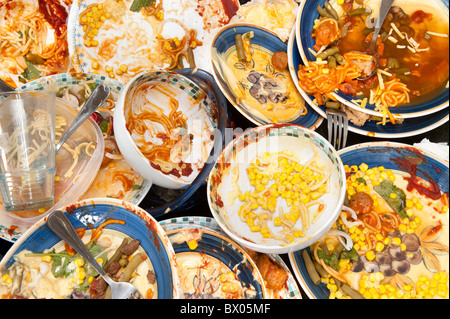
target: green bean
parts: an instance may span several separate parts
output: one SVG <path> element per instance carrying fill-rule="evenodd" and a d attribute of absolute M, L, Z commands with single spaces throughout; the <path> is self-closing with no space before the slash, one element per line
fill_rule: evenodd
<path fill-rule="evenodd" d="M 375 29 L 371 28 L 366 27 L 365 29 L 364 27 L 363 34 L 367 36 L 368 35 L 373 32 L 375 31 L 373 30 Z"/>
<path fill-rule="evenodd" d="M 410 77 L 405 75 L 399 74 L 396 75 L 399 80 L 404 83 L 409 83 L 411 79 Z"/>
<path fill-rule="evenodd" d="M 397 69 L 399 67 L 399 63 L 398 59 L 390 57 L 389 57 L 387 61 L 387 65 L 389 69 Z"/>
<path fill-rule="evenodd" d="M 188 60 L 190 67 L 191 68 L 195 69 L 196 67 L 195 59 L 194 55 L 193 50 L 190 46 L 187 51 L 188 59 Z"/>
<path fill-rule="evenodd" d="M 337 63 L 336 58 L 332 55 L 327 58 L 328 65 L 329 67 L 334 69 L 335 67 L 336 69 Z"/>
<path fill-rule="evenodd" d="M 237 56 L 239 61 L 244 62 L 246 61 L 246 56 L 245 52 L 243 39 L 241 34 L 236 34 L 235 39 Z"/>
<path fill-rule="evenodd" d="M 391 72 L 397 74 L 403 74 L 403 76 L 406 72 L 407 73 L 411 71 L 410 68 L 405 67 L 403 68 L 395 68 L 388 70 Z"/>
<path fill-rule="evenodd" d="M 317 9 L 317 11 L 321 17 L 335 19 L 327 10 L 320 6 L 317 6 L 316 11 Z"/>
<path fill-rule="evenodd" d="M 365 299 L 365 297 L 360 293 L 354 289 L 349 286 L 348 284 L 344 283 L 343 282 L 342 288 L 341 286 L 342 291 L 352 298 L 353 299 Z"/>
<path fill-rule="evenodd" d="M 312 260 L 313 263 L 317 272 L 321 277 L 322 278 L 327 278 L 329 274 L 323 267 L 322 265 L 315 260 Z"/>
<path fill-rule="evenodd" d="M 302 253 L 303 260 L 304 260 L 307 271 L 311 279 L 315 285 L 319 285 L 321 282 L 321 278 L 315 268 L 307 249 L 304 249 Z"/>
<path fill-rule="evenodd" d="M 120 279 L 121 282 L 127 282 L 131 279 L 132 275 L 135 270 L 143 261 L 147 259 L 147 258 L 146 254 L 142 253 L 138 253 L 130 260 L 128 264 L 124 270 Z"/>
<path fill-rule="evenodd" d="M 122 253 L 120 250 L 121 247 L 123 247 L 128 244 L 128 239 L 126 238 L 124 238 L 122 242 L 111 258 L 107 261 L 103 267 L 102 267 L 105 272 L 107 272 L 110 266 L 113 262 L 115 262 L 119 261 L 122 255 Z"/>
<path fill-rule="evenodd" d="M 336 101 L 328 101 L 330 102 L 326 102 L 325 106 L 328 108 L 333 109 L 339 109 L 341 105 L 340 102 Z"/>
<path fill-rule="evenodd" d="M 354 9 L 349 12 L 348 11 L 348 16 L 355 16 L 366 15 L 370 15 L 371 12 L 366 10 L 365 6 L 360 8 Z"/>
<path fill-rule="evenodd" d="M 324 5 L 325 9 L 332 15 L 334 19 L 338 20 L 339 18 L 339 16 L 337 12 L 336 11 L 329 2 L 330 1 L 326 1 Z"/>
<path fill-rule="evenodd" d="M 346 64 L 346 60 L 345 60 L 344 56 L 339 53 L 336 53 L 332 56 L 334 56 L 338 64 L 342 65 Z"/>
<path fill-rule="evenodd" d="M 320 59 L 319 58 L 323 60 L 327 59 L 329 56 L 334 55 L 334 54 L 339 52 L 339 47 L 335 46 L 326 50 L 325 50 L 316 56 L 316 59 Z"/>

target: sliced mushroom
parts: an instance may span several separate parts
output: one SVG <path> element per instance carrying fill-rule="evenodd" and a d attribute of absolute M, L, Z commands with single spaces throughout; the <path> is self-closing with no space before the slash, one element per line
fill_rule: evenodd
<path fill-rule="evenodd" d="M 410 251 L 406 253 L 406 259 L 404 259 L 410 263 L 410 264 L 415 265 L 419 264 L 422 260 L 422 254 L 420 250 L 415 250 L 417 251 Z"/>
<path fill-rule="evenodd" d="M 399 261 L 404 260 L 406 255 L 405 251 L 402 250 L 400 246 L 396 245 L 393 245 L 389 247 L 389 254 L 393 260 L 395 260 Z"/>
<path fill-rule="evenodd" d="M 420 245 L 420 240 L 416 233 L 408 234 L 407 232 L 402 238 L 402 244 L 403 242 L 406 246 L 406 250 L 409 251 L 415 251 L 419 249 Z"/>
<path fill-rule="evenodd" d="M 396 272 L 393 269 L 391 264 L 382 264 L 384 265 L 380 265 L 380 270 L 386 277 L 390 277 L 395 275 Z"/>
<path fill-rule="evenodd" d="M 364 268 L 364 263 L 360 257 L 359 260 L 357 262 L 353 261 L 352 266 L 352 271 L 356 273 L 361 272 Z"/>
<path fill-rule="evenodd" d="M 404 274 L 408 273 L 411 267 L 410 263 L 408 261 L 404 260 L 400 261 L 394 260 L 392 263 L 392 267 L 393 269 L 396 273 L 404 275 Z"/>
<path fill-rule="evenodd" d="M 390 264 L 392 260 L 390 256 L 389 252 L 387 248 L 385 248 L 382 252 L 378 252 L 376 255 L 376 260 L 378 264 L 383 265 Z"/>

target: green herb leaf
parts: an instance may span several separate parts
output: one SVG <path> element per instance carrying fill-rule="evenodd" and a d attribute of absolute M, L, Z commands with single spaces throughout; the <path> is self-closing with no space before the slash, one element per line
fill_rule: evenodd
<path fill-rule="evenodd" d="M 324 260 L 324 262 L 332 268 L 337 271 L 339 271 L 339 260 L 338 256 L 334 253 L 333 252 L 330 256 L 326 255 L 324 251 L 322 250 L 318 250 L 317 253 L 319 258 L 323 260 Z"/>
<path fill-rule="evenodd" d="M 358 262 L 359 260 L 359 256 L 355 249 L 353 247 L 350 251 L 344 250 L 341 252 L 340 259 L 349 259 L 353 261 Z"/>
<path fill-rule="evenodd" d="M 405 210 L 406 200 L 406 196 L 404 192 L 390 181 L 388 180 L 384 180 L 379 185 L 374 187 L 374 189 L 389 205 L 396 213 L 400 215 L 403 219 L 408 217 Z M 396 198 L 391 198 L 392 193 L 397 195 Z"/>
<path fill-rule="evenodd" d="M 154 2 L 154 0 L 134 0 L 130 8 L 130 11 L 137 12 L 138 12 L 144 7 L 146 7 L 152 5 Z"/>
<path fill-rule="evenodd" d="M 364 185 L 368 185 L 367 184 L 364 178 L 360 177 L 355 180 L 359 183 L 363 183 Z"/>
<path fill-rule="evenodd" d="M 40 77 L 40 73 L 39 71 L 30 61 L 26 60 L 27 68 L 23 73 L 22 76 L 27 80 L 31 80 L 36 79 Z"/>

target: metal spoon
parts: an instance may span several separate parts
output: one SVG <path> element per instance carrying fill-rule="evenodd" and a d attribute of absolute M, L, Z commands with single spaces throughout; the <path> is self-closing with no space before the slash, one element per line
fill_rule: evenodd
<path fill-rule="evenodd" d="M 374 52 L 375 50 L 376 42 L 382 26 L 386 17 L 390 10 L 395 0 L 382 0 L 381 2 L 379 14 L 378 18 L 376 19 L 376 23 L 372 38 L 369 45 L 369 52 Z M 375 53 L 374 58 L 376 61 L 376 66 L 371 74 L 365 77 L 361 77 L 357 79 L 359 80 L 365 80 L 370 78 L 376 74 L 379 66 L 379 60 L 377 54 L 376 55 Z"/>
<path fill-rule="evenodd" d="M 108 97 L 110 93 L 110 88 L 106 85 L 104 83 L 100 83 L 91 94 L 86 102 L 79 112 L 69 128 L 63 135 L 59 141 L 55 148 L 55 152 L 57 153 L 61 147 L 67 140 L 84 121 L 89 118 Z"/>
<path fill-rule="evenodd" d="M 137 289 L 132 284 L 125 282 L 116 282 L 109 277 L 86 247 L 82 240 L 81 240 L 72 224 L 66 215 L 62 211 L 56 210 L 48 216 L 47 223 L 48 226 L 57 236 L 68 244 L 76 251 L 98 272 L 111 288 L 111 295 L 112 299 L 138 299 L 142 296 Z"/>

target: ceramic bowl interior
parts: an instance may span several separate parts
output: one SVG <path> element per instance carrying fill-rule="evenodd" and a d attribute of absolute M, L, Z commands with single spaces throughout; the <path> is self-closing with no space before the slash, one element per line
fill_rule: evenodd
<path fill-rule="evenodd" d="M 212 230 L 195 228 L 180 229 L 167 231 L 167 235 L 171 241 L 177 257 L 184 255 L 196 259 L 204 255 L 208 255 L 217 265 L 221 264 L 226 266 L 225 274 L 231 271 L 235 273 L 244 291 L 243 295 L 244 299 L 264 299 L 265 295 L 265 289 L 264 282 L 258 269 L 252 260 L 245 251 L 226 237 L 217 233 Z M 210 284 L 203 286 L 201 281 L 197 282 L 187 282 L 181 277 L 182 289 L 186 289 L 185 294 L 189 294 L 187 291 L 208 295 L 212 295 L 218 289 L 222 289 L 223 283 L 218 279 L 221 274 L 213 270 L 213 275 L 206 272 L 202 273 L 201 267 L 197 268 L 193 268 L 191 271 L 195 272 L 195 275 L 191 273 L 192 277 L 202 276 L 206 276 L 205 281 L 210 282 Z M 197 247 L 194 249 L 188 245 L 187 240 L 178 241 L 178 237 L 185 239 L 184 234 L 191 232 L 201 236 L 197 243 Z M 183 271 L 179 270 L 180 276 Z"/>
<path fill-rule="evenodd" d="M 431 179 L 437 183 L 442 193 L 448 193 L 449 189 L 449 169 L 448 162 L 440 159 L 430 153 L 422 151 L 405 144 L 385 142 L 376 142 L 372 143 L 367 143 L 349 147 L 338 152 L 343 161 L 344 165 L 359 165 L 364 162 L 370 167 L 384 166 L 388 170 L 406 172 L 410 170 L 402 164 L 409 163 L 421 163 L 417 167 L 416 175 L 428 182 Z M 325 284 L 315 285 L 309 275 L 302 257 L 302 250 L 289 254 L 289 258 L 295 274 L 301 286 L 310 299 L 328 299 L 330 293 Z"/>
<path fill-rule="evenodd" d="M 139 174 L 156 185 L 171 189 L 180 189 L 188 187 L 196 178 L 206 162 L 214 144 L 210 137 L 218 125 L 218 107 L 203 89 L 190 79 L 180 74 L 173 72 L 158 71 L 139 74 L 132 79 L 121 93 L 114 112 L 114 130 L 118 146 L 125 159 Z M 143 153 L 136 142 L 136 138 L 140 139 L 142 146 L 146 147 L 150 144 L 159 145 L 162 139 L 161 134 L 168 136 L 160 124 L 150 119 L 145 121 L 152 123 L 152 129 L 137 137 L 133 137 L 128 129 L 128 107 L 132 107 L 134 116 L 142 115 L 147 116 L 145 105 L 154 105 L 170 119 L 171 113 L 170 102 L 172 98 L 178 101 L 178 107 L 177 112 L 181 112 L 186 119 L 185 133 L 179 133 L 183 136 L 192 136 L 190 154 L 186 162 L 191 164 L 192 172 L 180 173 L 178 177 L 170 172 L 164 173 L 160 164 L 151 162 Z M 136 102 L 139 97 L 140 102 Z"/>
<path fill-rule="evenodd" d="M 208 199 L 211 211 L 218 224 L 231 238 L 243 246 L 262 253 L 275 253 L 280 254 L 301 249 L 307 247 L 329 230 L 334 222 L 338 218 L 345 194 L 345 174 L 342 162 L 334 149 L 323 137 L 312 131 L 299 126 L 287 125 L 266 125 L 247 131 L 229 144 L 223 151 L 209 177 L 207 187 Z M 238 171 L 237 185 L 241 194 L 252 190 L 246 170 L 258 154 L 282 152 L 286 150 L 291 151 L 294 156 L 306 162 L 317 152 L 319 159 L 330 171 L 329 190 L 320 200 L 326 206 L 319 218 L 311 224 L 304 236 L 288 244 L 283 241 L 271 238 L 263 238 L 261 232 L 252 232 L 247 224 L 241 220 L 239 213 L 242 203 L 239 199 L 234 197 L 236 189 L 235 182 Z M 289 211 L 285 201 L 279 197 L 276 210 L 273 216 L 278 215 L 281 206 L 285 212 Z M 275 234 L 279 234 L 280 229 L 268 222 L 269 229 Z M 299 219 L 295 226 L 302 226 Z"/>
<path fill-rule="evenodd" d="M 315 20 L 319 18 L 319 14 L 315 8 L 319 5 L 323 7 L 326 0 L 305 0 L 300 5 L 296 25 L 296 38 L 298 47 L 303 63 L 316 60 L 314 56 L 307 48 L 311 48 L 315 45 L 315 40 L 312 36 L 312 32 Z M 412 103 L 395 108 L 394 112 L 404 118 L 412 118 L 419 117 L 431 114 L 447 108 L 449 104 L 449 90 L 444 85 L 438 95 L 425 102 Z M 339 101 L 351 107 L 378 117 L 381 113 L 377 112 L 374 105 L 369 104 L 363 109 L 358 105 L 352 102 L 354 97 L 339 92 L 333 93 Z M 444 12 L 448 22 L 449 0 L 429 0 L 426 5 L 433 7 L 440 12 Z M 411 0 L 398 0 L 393 4 L 402 6 L 402 4 L 406 7 L 405 11 L 413 13 L 416 10 L 427 10 Z M 329 1 L 335 8 L 339 7 L 335 0 Z"/>
<path fill-rule="evenodd" d="M 176 72 L 192 80 L 207 93 L 209 97 L 217 107 L 217 129 L 223 137 L 215 139 L 214 149 L 202 170 L 189 187 L 182 189 L 169 189 L 155 185 L 153 185 L 146 197 L 142 202 L 140 206 L 142 207 L 153 216 L 157 217 L 171 212 L 188 209 L 196 204 L 201 199 L 198 193 L 199 188 L 205 185 L 209 174 L 213 167 L 216 159 L 222 150 L 225 139 L 225 129 L 228 125 L 227 102 L 214 80 L 213 76 L 209 73 L 200 69 L 183 69 Z"/>
<path fill-rule="evenodd" d="M 13 225 L 20 226 L 30 226 L 54 210 L 77 201 L 87 190 L 94 180 L 101 165 L 104 154 L 104 141 L 102 133 L 99 127 L 92 119 L 87 119 L 69 138 L 65 144 L 72 149 L 76 148 L 82 142 L 91 143 L 96 148 L 88 150 L 90 157 L 83 148 L 81 151 L 76 164 L 72 169 L 72 173 L 68 172 L 75 160 L 69 152 L 65 150 L 65 146 L 63 146 L 56 156 L 56 174 L 60 179 L 55 184 L 55 202 L 53 206 L 48 209 L 43 213 L 37 210 L 22 212 L 18 212 L 13 214 L 3 211 L 3 207 L 0 201 L 0 214 L 3 214 Z M 78 112 L 61 99 L 56 98 L 56 118 L 64 118 L 67 124 L 63 129 L 65 131 L 77 116 Z"/>
<path fill-rule="evenodd" d="M 270 57 L 276 52 L 287 52 L 287 44 L 271 31 L 255 25 L 241 23 L 237 23 L 222 28 L 216 36 L 212 44 L 211 50 L 213 74 L 221 90 L 230 103 L 247 119 L 255 125 L 262 125 L 275 122 L 252 107 L 238 100 L 233 89 L 237 87 L 238 82 L 227 62 L 225 62 L 223 57 L 227 58 L 236 52 L 235 37 L 238 34 L 244 34 L 248 32 L 253 32 L 254 36 L 251 41 L 253 50 L 257 50 L 267 53 Z M 307 115 L 302 115 L 288 122 L 303 126 L 311 129 L 315 129 L 322 123 L 322 118 L 307 105 L 305 105 L 307 111 Z M 291 81 L 289 73 L 285 75 L 274 69 L 269 60 L 264 68 L 267 73 L 278 74 L 279 77 L 286 77 L 287 81 Z M 299 94 L 299 100 L 302 105 L 306 104 Z M 240 68 L 241 66 L 235 64 L 234 68 Z M 295 92 L 295 85 L 293 87 Z"/>
<path fill-rule="evenodd" d="M 180 294 L 179 280 L 175 264 L 175 254 L 166 234 L 156 220 L 137 206 L 114 199 L 92 199 L 90 200 L 82 201 L 66 207 L 63 210 L 75 228 L 83 228 L 88 229 L 92 227 L 96 228 L 108 219 L 115 219 L 125 221 L 125 224 L 113 223 L 106 226 L 105 228 L 122 234 L 139 241 L 142 248 L 148 256 L 154 268 L 158 285 L 158 298 L 165 299 L 179 298 Z M 47 218 L 43 218 L 29 229 L 11 248 L 0 263 L 0 268 L 11 266 L 14 261 L 14 256 L 25 249 L 34 252 L 41 252 L 54 246 L 61 241 L 46 225 Z"/>

